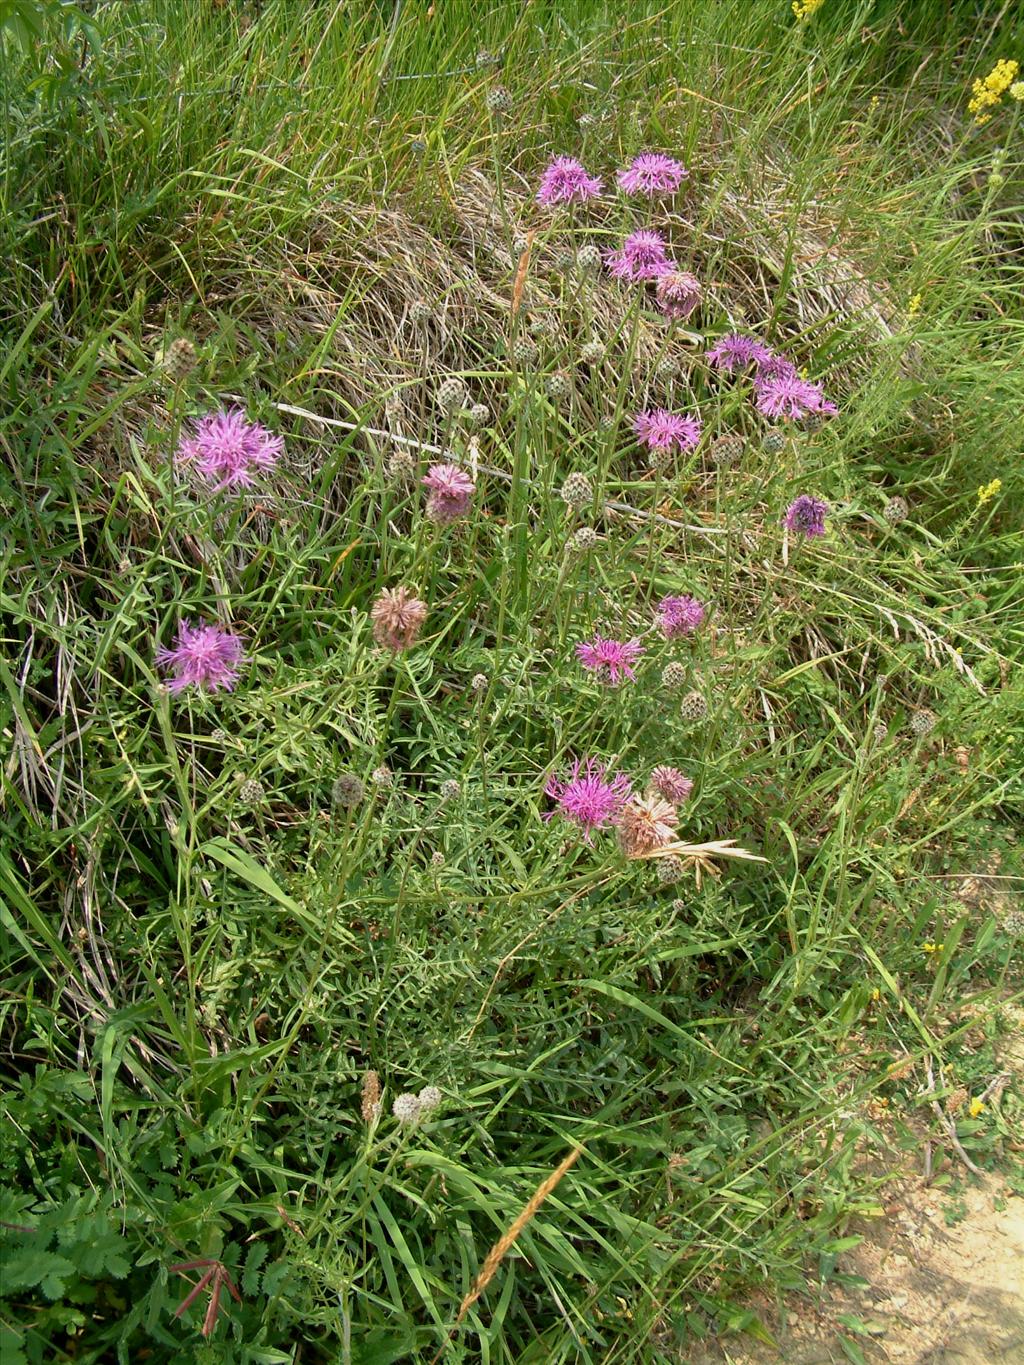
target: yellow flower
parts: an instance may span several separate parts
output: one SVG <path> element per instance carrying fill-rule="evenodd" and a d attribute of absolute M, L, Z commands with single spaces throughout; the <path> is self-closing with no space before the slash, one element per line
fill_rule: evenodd
<path fill-rule="evenodd" d="M 972 1118 L 978 1116 L 984 1111 L 985 1107 L 984 1102 L 978 1097 L 974 1097 L 971 1101 L 969 1107 L 969 1113 Z"/>
<path fill-rule="evenodd" d="M 925 942 L 922 946 L 923 951 L 927 954 L 932 954 L 937 952 L 941 952 L 944 948 L 944 943 Z"/>
<path fill-rule="evenodd" d="M 922 303 L 922 293 L 916 293 L 909 301 L 907 311 L 909 317 L 914 317 L 920 310 Z"/>
<path fill-rule="evenodd" d="M 1015 81 L 1009 88 L 1008 92 L 1011 98 L 1019 102 L 1024 100 L 1024 81 Z"/>
<path fill-rule="evenodd" d="M 976 79 L 972 85 L 972 97 L 968 104 L 968 111 L 976 116 L 975 121 L 979 126 L 988 121 L 991 116 L 986 111 L 999 104 L 1003 94 L 1017 83 L 1015 79 L 1020 66 L 1016 60 L 1000 59 L 990 73 L 983 79 Z M 1024 98 L 1013 95 L 1013 99 Z"/>
<path fill-rule="evenodd" d="M 978 487 L 978 501 L 979 505 L 983 504 L 995 497 L 1001 490 L 1002 484 L 1000 478 L 995 478 L 989 484 Z"/>
<path fill-rule="evenodd" d="M 792 7 L 792 11 L 797 19 L 803 21 L 810 17 L 820 9 L 825 0 L 793 0 Z"/>
<path fill-rule="evenodd" d="M 874 1001 L 878 1001 L 880 998 L 880 988 L 876 987 L 871 990 L 870 1000 Z"/>

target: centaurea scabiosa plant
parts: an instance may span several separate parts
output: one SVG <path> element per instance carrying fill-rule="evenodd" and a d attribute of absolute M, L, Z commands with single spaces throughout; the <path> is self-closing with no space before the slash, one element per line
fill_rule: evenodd
<path fill-rule="evenodd" d="M 677 413 L 661 408 L 646 410 L 636 415 L 633 422 L 634 431 L 639 441 L 653 451 L 662 453 L 683 452 L 693 449 L 700 440 L 702 424 L 700 417 Z"/>
<path fill-rule="evenodd" d="M 371 612 L 373 635 L 377 644 L 397 653 L 409 648 L 415 643 L 427 615 L 427 604 L 416 597 L 410 589 L 402 585 L 394 589 L 384 589 L 373 604 Z"/>
<path fill-rule="evenodd" d="M 237 683 L 244 654 L 242 637 L 216 624 L 195 624 L 183 619 L 179 624 L 174 647 L 159 646 L 156 655 L 157 664 L 171 674 L 166 686 L 174 694 L 191 687 L 210 692 L 220 690 L 231 691 Z"/>
<path fill-rule="evenodd" d="M 240 409 L 230 409 L 201 417 L 191 433 L 184 436 L 179 445 L 176 456 L 177 463 L 191 465 L 204 480 L 213 485 L 215 490 L 252 487 L 256 474 L 268 472 L 275 466 L 283 451 L 283 439 L 258 423 L 250 422 Z"/>
<path fill-rule="evenodd" d="M 693 633 L 704 621 L 706 609 L 703 603 L 689 595 L 670 595 L 661 599 L 657 608 L 657 625 L 666 639 L 674 639 Z"/>
<path fill-rule="evenodd" d="M 811 415 L 827 416 L 835 414 L 839 410 L 835 404 L 826 399 L 820 385 L 803 379 L 795 373 L 755 380 L 757 410 L 766 416 L 788 420 L 799 420 Z"/>
<path fill-rule="evenodd" d="M 827 503 L 809 494 L 801 494 L 789 505 L 782 521 L 788 530 L 801 534 L 808 539 L 825 535 L 825 519 L 830 509 Z"/>
<path fill-rule="evenodd" d="M 693 782 L 679 770 L 669 765 L 659 765 L 653 769 L 650 779 L 648 795 L 654 793 L 673 805 L 677 806 L 687 799 L 693 789 Z"/>
<path fill-rule="evenodd" d="M 658 306 L 666 317 L 676 320 L 684 320 L 692 314 L 700 302 L 702 295 L 701 284 L 691 272 L 674 269 L 666 269 L 657 278 L 655 286 L 655 295 Z"/>
<path fill-rule="evenodd" d="M 730 333 L 725 335 L 712 347 L 706 353 L 707 360 L 717 369 L 727 373 L 742 371 L 752 366 L 759 366 L 767 362 L 773 354 L 770 348 L 752 337 L 736 333 Z"/>
<path fill-rule="evenodd" d="M 542 175 L 536 198 L 541 205 L 550 206 L 563 203 L 584 202 L 599 195 L 602 189 L 602 182 L 599 178 L 590 176 L 583 165 L 577 159 L 566 156 L 559 156 L 554 158 Z"/>
<path fill-rule="evenodd" d="M 620 846 L 628 856 L 637 856 L 663 846 L 675 839 L 677 818 L 674 806 L 655 792 L 641 798 L 634 796 L 624 805 L 617 822 Z"/>
<path fill-rule="evenodd" d="M 576 653 L 584 667 L 597 675 L 610 686 L 617 686 L 625 679 L 635 681 L 633 665 L 645 651 L 637 638 L 622 642 L 606 639 L 598 635 L 590 641 L 577 644 Z"/>
<path fill-rule="evenodd" d="M 465 515 L 470 509 L 470 504 L 476 485 L 470 476 L 455 464 L 439 463 L 431 466 L 421 482 L 429 489 L 426 510 L 428 518 L 440 523 L 447 523 Z"/>
<path fill-rule="evenodd" d="M 672 263 L 667 254 L 665 241 L 661 234 L 653 230 L 641 229 L 627 236 L 621 248 L 609 252 L 606 256 L 606 263 L 613 277 L 635 282 L 656 279 L 666 270 L 672 268 Z"/>
<path fill-rule="evenodd" d="M 544 792 L 555 801 L 557 809 L 543 814 L 543 820 L 550 820 L 556 813 L 580 827 L 585 842 L 592 843 L 594 833 L 615 825 L 624 806 L 631 794 L 631 784 L 625 774 L 610 771 L 606 765 L 593 758 L 573 760 L 565 778 L 552 773 L 545 783 Z"/>
<path fill-rule="evenodd" d="M 674 194 L 689 174 L 687 168 L 679 161 L 660 153 L 642 153 L 635 158 L 630 166 L 618 172 L 617 180 L 621 189 L 631 195 L 641 195 L 651 198 L 658 196 Z"/>

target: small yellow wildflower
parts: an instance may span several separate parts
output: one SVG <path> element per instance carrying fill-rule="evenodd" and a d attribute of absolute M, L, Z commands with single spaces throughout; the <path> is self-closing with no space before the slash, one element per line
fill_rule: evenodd
<path fill-rule="evenodd" d="M 920 310 L 923 299 L 922 293 L 916 293 L 909 301 L 907 311 L 909 317 L 914 317 Z"/>
<path fill-rule="evenodd" d="M 985 1110 L 985 1103 L 978 1097 L 973 1097 L 969 1106 L 969 1113 L 972 1118 L 980 1115 Z"/>
<path fill-rule="evenodd" d="M 1009 88 L 1008 92 L 1011 98 L 1019 102 L 1024 100 L 1024 81 L 1015 81 Z"/>
<path fill-rule="evenodd" d="M 801 21 L 806 20 L 819 10 L 823 4 L 825 0 L 793 0 L 792 7 L 792 11 L 796 18 Z"/>
<path fill-rule="evenodd" d="M 1000 478 L 996 478 L 986 485 L 980 486 L 977 493 L 979 505 L 983 504 L 995 497 L 1001 490 L 1002 484 Z"/>
<path fill-rule="evenodd" d="M 880 988 L 876 987 L 872 989 L 870 997 L 871 1001 L 878 1001 L 880 998 Z"/>
<path fill-rule="evenodd" d="M 991 116 L 987 111 L 1000 103 L 1003 94 L 1017 83 L 1016 78 L 1020 64 L 1014 60 L 1000 59 L 990 73 L 983 79 L 976 79 L 972 85 L 972 97 L 968 104 L 968 111 L 975 116 L 975 121 L 979 126 L 988 121 Z"/>
<path fill-rule="evenodd" d="M 870 102 L 870 108 L 873 110 L 879 106 L 880 102 L 880 97 L 876 95 L 872 95 Z"/>
<path fill-rule="evenodd" d="M 927 954 L 932 954 L 940 952 L 944 949 L 944 943 L 926 942 L 922 946 L 922 950 Z"/>

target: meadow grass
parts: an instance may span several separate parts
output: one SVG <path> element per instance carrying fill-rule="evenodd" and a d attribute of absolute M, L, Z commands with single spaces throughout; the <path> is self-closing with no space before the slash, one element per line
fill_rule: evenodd
<path fill-rule="evenodd" d="M 827 2 L 803 22 L 783 2 L 372 6 L 149 0 L 84 8 L 27 0 L 4 9 L 2 214 L 3 768 L 0 876 L 5 967 L 0 1342 L 4 1361 L 679 1361 L 699 1337 L 764 1329 L 749 1307 L 751 1289 L 781 1293 L 838 1273 L 850 1218 L 880 1209 L 878 1164 L 940 1137 L 937 1097 L 969 1161 L 986 1168 L 1020 1150 L 1022 1106 L 1012 1087 L 980 1107 L 1020 976 L 1023 526 L 1020 103 L 1007 95 L 982 127 L 966 113 L 972 80 L 1024 49 L 1013 6 Z M 644 785 L 654 765 L 677 765 L 695 782 L 678 827 L 687 845 L 730 840 L 759 858 L 684 859 L 675 879 L 554 817 L 545 781 L 591 755 Z M 840 406 L 824 425 L 768 430 L 744 383 L 716 374 L 704 351 L 731 329 L 783 348 Z M 285 457 L 250 493 L 214 494 L 173 460 L 196 416 L 235 404 L 285 438 Z M 656 226 L 705 291 L 699 312 L 668 326 L 645 289 L 578 266 L 581 246 L 612 248 L 638 226 Z M 186 616 L 238 630 L 248 655 L 234 691 L 169 693 L 155 656 Z M 374 646 L 369 613 L 382 588 L 411 585 L 430 610 L 416 647 L 395 655 Z M 633 414 L 658 406 L 702 414 L 701 444 L 653 468 L 633 436 Z M 649 147 L 691 168 L 682 193 L 648 207 L 614 192 L 615 170 Z M 535 203 L 537 180 L 553 154 L 575 155 L 607 183 L 601 200 L 556 212 Z M 445 453 L 475 474 L 471 514 L 447 526 L 426 518 L 421 477 Z M 635 681 L 612 690 L 581 667 L 574 648 L 596 634 L 645 644 Z M 697 632 L 666 641 L 654 624 L 659 599 L 684 592 L 708 606 Z M 826 537 L 783 535 L 783 512 L 803 492 L 829 502 Z M 486 410 L 474 427 L 436 402 L 453 375 Z M 417 1123 L 399 1123 L 391 1105 L 431 1085 L 443 1096 Z M 963 1159 L 945 1138 L 935 1177 L 963 1174 Z M 196 368 L 170 375 L 169 348 L 192 344 Z M 590 496 L 562 497 L 570 475 L 584 475 Z M 855 1328 L 836 1347 L 858 1360 Z"/>

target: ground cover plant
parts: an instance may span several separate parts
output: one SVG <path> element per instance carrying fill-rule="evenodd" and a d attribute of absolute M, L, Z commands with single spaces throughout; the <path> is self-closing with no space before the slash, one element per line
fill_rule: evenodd
<path fill-rule="evenodd" d="M 840 1274 L 847 1222 L 882 1198 L 860 1156 L 929 1140 L 940 1182 L 1020 1154 L 1021 1098 L 999 1076 L 999 1039 L 1020 967 L 1022 408 L 1020 81 L 1024 36 L 1010 8 L 874 3 L 387 6 L 144 0 L 134 5 L 3 4 L 3 395 L 2 917 L 4 958 L 0 1333 L 4 1361 L 673 1361 L 713 1334 L 764 1331 L 744 1295 Z M 863 1358 L 856 1322 L 836 1349 Z"/>

